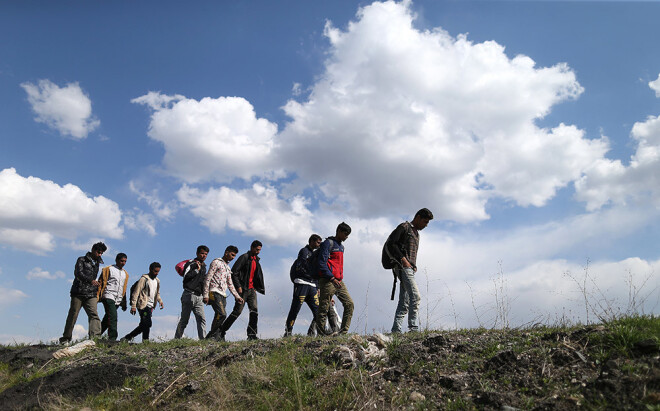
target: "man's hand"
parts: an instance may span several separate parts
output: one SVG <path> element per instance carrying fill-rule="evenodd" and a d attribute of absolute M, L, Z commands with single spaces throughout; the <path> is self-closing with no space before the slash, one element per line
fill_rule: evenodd
<path fill-rule="evenodd" d="M 125 312 L 127 309 L 127 307 L 125 306 L 120 307 L 123 309 L 121 310 Z"/>
<path fill-rule="evenodd" d="M 136 309 L 135 307 L 131 307 L 130 313 L 133 315 L 137 314 L 136 313 Z"/>
<path fill-rule="evenodd" d="M 164 309 L 164 304 L 161 300 L 160 304 L 160 308 L 161 310 Z"/>
<path fill-rule="evenodd" d="M 241 287 L 237 287 L 239 288 L 237 290 L 239 295 L 242 295 L 243 292 Z"/>
<path fill-rule="evenodd" d="M 401 261 L 404 268 L 411 268 L 412 266 L 409 262 L 406 257 L 403 257 Z"/>
<path fill-rule="evenodd" d="M 239 302 L 239 304 L 243 304 L 244 303 L 244 299 L 240 297 L 237 299 L 237 302 Z"/>
<path fill-rule="evenodd" d="M 98 287 L 101 284 L 96 280 L 92 280 L 91 284 L 94 286 Z"/>
<path fill-rule="evenodd" d="M 339 289 L 342 287 L 341 280 L 340 282 L 337 278 L 333 278 L 332 282 L 337 289 Z"/>
<path fill-rule="evenodd" d="M 209 299 L 208 297 L 204 297 L 203 299 L 203 303 L 208 305 Z"/>

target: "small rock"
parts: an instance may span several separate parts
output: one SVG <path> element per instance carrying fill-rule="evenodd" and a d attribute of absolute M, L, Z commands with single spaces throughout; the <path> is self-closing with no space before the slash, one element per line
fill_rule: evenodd
<path fill-rule="evenodd" d="M 410 394 L 410 400 L 414 402 L 418 402 L 423 401 L 425 400 L 425 396 L 422 394 L 416 391 L 415 391 Z"/>

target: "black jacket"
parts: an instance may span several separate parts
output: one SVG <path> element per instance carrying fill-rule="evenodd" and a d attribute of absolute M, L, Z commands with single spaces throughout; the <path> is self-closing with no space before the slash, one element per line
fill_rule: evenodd
<path fill-rule="evenodd" d="M 91 285 L 91 282 L 97 279 L 100 265 L 104 263 L 100 257 L 96 262 L 92 257 L 92 253 L 87 251 L 87 254 L 78 258 L 75 265 L 74 274 L 74 278 L 69 295 L 74 296 L 88 298 L 97 296 L 98 286 Z"/>
<path fill-rule="evenodd" d="M 299 251 L 298 257 L 294 263 L 292 267 L 291 274 L 291 280 L 299 279 L 316 284 L 318 280 L 318 277 L 313 275 L 313 270 L 311 266 L 312 261 L 309 259 L 312 257 L 314 249 L 313 251 L 308 244 Z"/>
<path fill-rule="evenodd" d="M 203 291 L 203 286 L 206 275 L 207 268 L 205 262 L 194 259 L 184 265 L 183 289 L 189 291 L 198 296 L 202 295 Z M 198 269 L 197 262 L 201 263 L 201 268 Z"/>
<path fill-rule="evenodd" d="M 248 289 L 249 285 L 250 264 L 249 253 L 242 254 L 244 255 L 239 256 L 232 268 L 232 279 L 233 283 L 236 288 L 241 287 L 244 291 Z M 253 281 L 254 289 L 261 294 L 265 294 L 265 288 L 262 269 L 259 262 L 260 258 L 256 255 L 256 267 Z"/>

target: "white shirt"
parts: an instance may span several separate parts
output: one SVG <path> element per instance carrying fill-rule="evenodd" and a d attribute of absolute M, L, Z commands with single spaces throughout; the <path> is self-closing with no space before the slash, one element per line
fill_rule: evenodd
<path fill-rule="evenodd" d="M 120 305 L 122 300 L 123 290 L 124 284 L 127 278 L 127 274 L 125 270 L 119 268 L 115 265 L 109 266 L 109 277 L 105 288 L 103 294 L 102 298 L 114 300 L 116 305 Z"/>
<path fill-rule="evenodd" d="M 154 279 L 149 278 L 148 281 L 149 293 L 149 297 L 147 305 L 147 307 L 152 308 L 155 306 L 155 301 L 157 286 L 157 281 L 154 277 Z"/>

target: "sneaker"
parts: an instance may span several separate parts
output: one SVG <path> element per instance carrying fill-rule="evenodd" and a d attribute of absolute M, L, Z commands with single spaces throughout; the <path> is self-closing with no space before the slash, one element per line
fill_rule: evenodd
<path fill-rule="evenodd" d="M 123 337 L 118 341 L 121 342 L 131 342 L 132 340 L 133 339 L 126 336 L 124 337 Z"/>
<path fill-rule="evenodd" d="M 64 337 L 60 337 L 59 339 L 59 343 L 63 345 L 67 345 L 67 346 L 71 344 L 71 340 Z"/>
<path fill-rule="evenodd" d="M 283 336 L 284 337 L 291 337 L 292 335 L 292 330 L 285 330 L 285 332 Z"/>
<path fill-rule="evenodd" d="M 259 340 L 259 338 L 258 337 L 254 335 L 251 335 L 247 337 L 247 340 Z"/>

